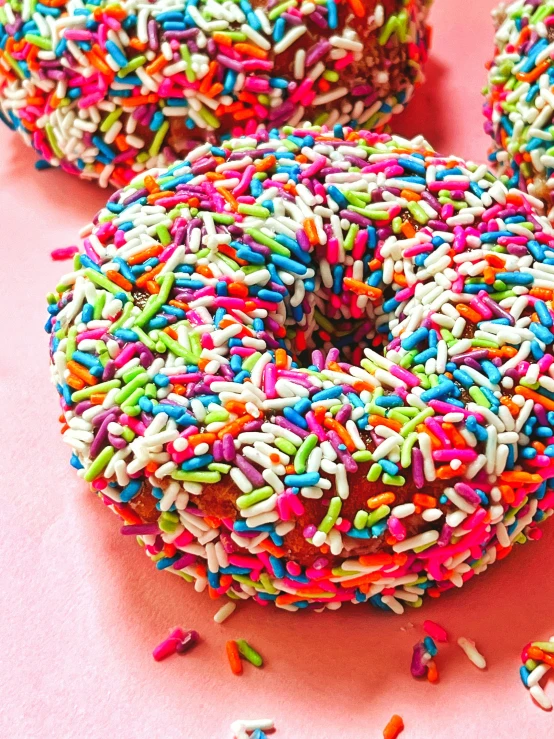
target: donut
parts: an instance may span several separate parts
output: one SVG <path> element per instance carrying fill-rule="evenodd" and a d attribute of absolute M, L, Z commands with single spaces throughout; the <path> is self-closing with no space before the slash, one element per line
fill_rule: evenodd
<path fill-rule="evenodd" d="M 494 59 L 489 64 L 488 83 L 485 93 L 485 131 L 493 138 L 493 149 L 490 158 L 502 175 L 506 175 L 511 186 L 526 190 L 546 203 L 550 210 L 553 204 L 552 193 L 554 186 L 554 140 L 552 130 L 554 122 L 554 96 L 551 91 L 554 78 L 554 10 L 549 2 L 517 0 L 507 5 L 501 4 L 493 14 L 496 28 Z"/>
<path fill-rule="evenodd" d="M 196 589 L 295 610 L 337 608 L 343 601 L 366 602 L 397 613 L 463 583 L 509 553 L 514 543 L 540 537 L 539 523 L 554 511 L 554 424 L 554 232 L 538 199 L 507 186 L 482 166 L 439 155 L 421 137 L 411 140 L 336 125 L 332 130 L 314 125 L 230 140 L 220 147 L 205 143 L 166 170 L 139 174 L 127 187 L 114 193 L 86 231 L 82 250 L 49 299 L 51 373 L 61 399 L 63 440 L 73 448 L 72 465 L 105 503 L 123 518 L 123 534 L 137 535 L 157 567 L 195 581 Z"/>
<path fill-rule="evenodd" d="M 158 0 L 152 2 L 97 0 L 93 2 L 54 0 L 32 3 L 10 0 L 0 8 L 0 112 L 8 125 L 19 131 L 43 161 L 104 185 L 123 186 L 142 170 L 166 166 L 200 143 L 254 133 L 259 126 L 271 128 L 308 121 L 331 126 L 336 123 L 380 128 L 407 103 L 420 81 L 429 43 L 428 12 L 432 0 L 271 0 L 267 3 L 260 0 Z"/>

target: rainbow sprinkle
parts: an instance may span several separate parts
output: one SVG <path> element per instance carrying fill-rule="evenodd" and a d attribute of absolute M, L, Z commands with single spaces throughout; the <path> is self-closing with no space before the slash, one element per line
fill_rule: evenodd
<path fill-rule="evenodd" d="M 484 129 L 494 140 L 494 149 L 489 159 L 499 166 L 500 172 L 508 178 L 508 186 L 519 187 L 544 200 L 552 207 L 552 191 L 554 187 L 554 97 L 552 90 L 554 79 L 554 3 L 541 0 L 517 0 L 508 4 L 502 4 L 493 14 L 497 30 L 495 40 L 495 56 L 489 66 L 488 86 L 485 91 L 486 99 L 484 110 L 487 121 Z"/>
<path fill-rule="evenodd" d="M 89 228 L 81 252 L 48 299 L 53 380 L 61 397 L 63 439 L 73 450 L 71 465 L 124 521 L 123 534 L 136 535 L 157 567 L 195 583 L 196 590 L 292 609 L 336 609 L 344 602 L 369 603 L 395 614 L 462 584 L 511 552 L 513 544 L 540 537 L 538 525 L 554 508 L 554 231 L 536 198 L 507 187 L 485 168 L 434 153 L 422 138 L 411 141 L 338 126 L 287 128 L 280 134 L 261 133 L 216 146 L 206 143 L 167 170 L 140 175 L 110 199 Z"/>
<path fill-rule="evenodd" d="M 520 668 L 520 675 L 523 683 L 530 693 L 535 702 L 544 710 L 548 711 L 552 710 L 552 703 L 539 683 L 554 665 L 554 635 L 548 642 L 533 642 L 525 646 L 522 652 L 521 659 L 523 664 Z"/>
<path fill-rule="evenodd" d="M 0 0 L 0 116 L 28 142 L 46 162 L 105 185 L 123 186 L 144 169 L 167 166 L 181 153 L 204 141 L 254 133 L 259 126 L 275 127 L 307 121 L 381 127 L 406 105 L 421 78 L 430 36 L 425 20 L 432 0 L 284 0 L 223 0 L 160 0 L 152 3 L 71 0 Z"/>

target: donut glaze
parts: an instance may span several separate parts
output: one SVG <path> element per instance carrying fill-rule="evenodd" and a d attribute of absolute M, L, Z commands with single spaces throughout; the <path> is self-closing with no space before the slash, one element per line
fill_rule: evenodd
<path fill-rule="evenodd" d="M 337 126 L 332 130 L 308 127 L 232 140 L 220 148 L 206 143 L 167 170 L 140 175 L 113 195 L 88 230 L 81 253 L 49 299 L 52 371 L 61 401 L 64 439 L 73 449 L 72 464 L 107 504 L 124 519 L 123 533 L 138 535 L 156 566 L 195 581 L 197 588 L 288 608 L 336 608 L 344 601 L 367 602 L 395 612 L 463 583 L 511 550 L 513 543 L 541 536 L 536 524 L 552 513 L 554 393 L 553 341 L 554 233 L 536 198 L 507 187 L 484 167 L 436 154 L 421 137 L 413 141 Z"/>
<path fill-rule="evenodd" d="M 502 3 L 493 14 L 496 28 L 494 58 L 489 65 L 488 83 L 485 93 L 485 131 L 493 138 L 493 148 L 490 159 L 509 180 L 509 185 L 528 191 L 545 202 L 550 211 L 553 204 L 554 178 L 554 154 L 552 128 L 554 121 L 554 98 L 551 91 L 554 75 L 554 13 L 550 4 L 539 0 L 532 2 L 517 0 L 510 3 Z"/>
<path fill-rule="evenodd" d="M 426 59 L 430 33 L 425 21 L 432 0 L 347 0 L 299 1 L 224 0 L 162 0 L 150 3 L 131 0 L 122 3 L 49 0 L 35 4 L 11 0 L 0 7 L 0 111 L 8 125 L 18 130 L 46 162 L 78 175 L 123 187 L 139 171 L 167 165 L 202 142 L 253 133 L 260 125 L 271 128 L 303 121 L 382 128 L 393 114 L 402 110 L 422 78 L 422 65 Z"/>

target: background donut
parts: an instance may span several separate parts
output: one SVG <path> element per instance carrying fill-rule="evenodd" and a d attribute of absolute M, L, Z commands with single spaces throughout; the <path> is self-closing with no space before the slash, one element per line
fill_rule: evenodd
<path fill-rule="evenodd" d="M 490 62 L 484 110 L 486 118 L 485 130 L 493 137 L 494 149 L 490 158 L 509 179 L 510 185 L 526 189 L 552 207 L 552 192 L 554 188 L 554 137 L 552 128 L 554 121 L 554 97 L 551 91 L 554 75 L 554 12 L 551 3 L 539 1 L 517 0 L 508 4 L 502 3 L 493 14 L 496 27 L 494 59 Z"/>
<path fill-rule="evenodd" d="M 383 127 L 393 114 L 402 110 L 421 79 L 430 39 L 426 19 L 431 0 L 327 0 L 319 4 L 307 0 L 218 2 L 211 0 L 184 3 L 179 0 L 162 0 L 149 4 L 130 0 L 124 3 L 47 0 L 34 4 L 13 0 L 0 7 L 0 113 L 7 124 L 16 129 L 46 162 L 81 176 L 121 186 L 143 169 L 165 166 L 202 141 L 252 133 L 262 124 L 270 128 L 303 121 Z"/>
<path fill-rule="evenodd" d="M 552 512 L 554 394 L 553 231 L 538 200 L 502 184 L 486 168 L 434 153 L 422 138 L 411 141 L 337 126 L 332 131 L 311 127 L 232 140 L 223 148 L 205 144 L 165 172 L 140 175 L 125 189 L 114 194 L 97 217 L 72 270 L 49 298 L 52 368 L 64 416 L 64 440 L 74 448 L 72 464 L 126 523 L 123 533 L 140 535 L 156 565 L 195 580 L 197 588 L 294 609 L 310 606 L 336 608 L 344 601 L 371 603 L 396 612 L 464 582 L 510 552 L 513 543 L 539 536 L 535 525 Z"/>

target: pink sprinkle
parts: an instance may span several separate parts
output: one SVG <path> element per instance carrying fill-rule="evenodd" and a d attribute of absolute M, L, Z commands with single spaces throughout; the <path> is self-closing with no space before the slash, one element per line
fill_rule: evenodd
<path fill-rule="evenodd" d="M 184 630 L 180 628 L 176 628 L 170 633 L 169 637 L 154 648 L 153 652 L 153 656 L 156 661 L 162 661 L 168 657 L 176 653 L 178 644 L 181 643 L 185 636 Z"/>
<path fill-rule="evenodd" d="M 51 253 L 51 258 L 56 261 L 60 261 L 72 258 L 79 250 L 77 246 L 73 245 L 71 246 L 54 249 Z"/>
<path fill-rule="evenodd" d="M 424 631 L 436 641 L 441 642 L 448 642 L 448 635 L 445 629 L 437 623 L 430 620 L 426 620 L 423 624 Z"/>

